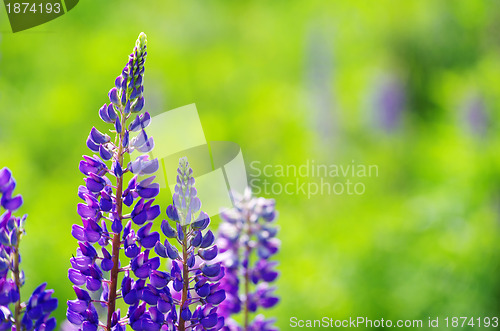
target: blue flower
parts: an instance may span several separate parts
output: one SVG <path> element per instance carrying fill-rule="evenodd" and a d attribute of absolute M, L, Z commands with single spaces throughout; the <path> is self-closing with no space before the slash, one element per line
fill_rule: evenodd
<path fill-rule="evenodd" d="M 177 181 L 173 198 L 173 204 L 167 208 L 167 216 L 176 226 L 171 226 L 168 221 L 164 221 L 161 226 L 162 232 L 166 237 L 176 241 L 180 248 L 180 251 L 166 240 L 164 244 L 157 244 L 155 248 L 159 255 L 166 255 L 173 260 L 170 271 L 172 296 L 174 301 L 165 308 L 172 306 L 171 310 L 166 317 L 166 324 L 176 326 L 181 330 L 220 330 L 224 324 L 224 318 L 217 313 L 218 305 L 226 299 L 225 291 L 220 286 L 220 280 L 224 275 L 224 270 L 219 262 L 211 262 L 217 257 L 218 249 L 214 244 L 215 238 L 212 231 L 208 230 L 203 235 L 202 230 L 206 229 L 210 221 L 207 214 L 201 211 L 201 203 L 197 195 L 193 173 L 186 158 L 181 158 L 179 162 Z M 194 282 L 193 289 L 190 281 Z"/>
<path fill-rule="evenodd" d="M 21 195 L 13 196 L 16 183 L 9 169 L 4 168 L 0 170 L 0 213 L 2 212 L 1 208 L 6 209 L 0 217 L 0 330 L 8 330 L 12 329 L 21 330 L 43 330 L 50 331 L 56 329 L 56 320 L 49 315 L 58 307 L 58 299 L 52 298 L 53 290 L 45 290 L 46 282 L 36 288 L 26 303 L 21 301 L 20 288 L 24 285 L 25 279 L 24 273 L 20 268 L 20 260 L 19 247 L 21 239 L 25 232 L 24 227 L 26 216 L 16 218 L 12 213 L 21 207 L 23 201 Z M 15 307 L 13 312 L 8 308 L 11 303 Z M 21 308 L 26 307 L 24 312 L 21 316 Z"/>
<path fill-rule="evenodd" d="M 99 116 L 106 123 L 112 125 L 113 138 L 93 127 L 86 140 L 87 147 L 96 154 L 92 156 L 84 156 L 78 168 L 85 176 L 85 185 L 79 188 L 78 195 L 84 202 L 77 205 L 77 212 L 81 219 L 81 224 L 72 225 L 72 235 L 79 241 L 76 255 L 70 259 L 71 267 L 68 272 L 68 277 L 73 284 L 77 299 L 68 301 L 67 315 L 69 322 L 85 330 L 94 330 L 104 326 L 109 330 L 124 330 L 129 319 L 122 319 L 116 305 L 119 273 L 124 273 L 122 288 L 122 297 L 127 304 L 137 306 L 144 302 L 151 304 L 157 301 L 158 287 L 169 280 L 156 270 L 160 267 L 160 261 L 158 257 L 149 258 L 149 251 L 155 247 L 160 237 L 158 232 L 152 231 L 153 222 L 161 212 L 160 206 L 154 205 L 154 199 L 159 193 L 159 185 L 153 182 L 154 176 L 140 180 L 135 175 L 127 182 L 125 178 L 131 173 L 138 175 L 153 174 L 158 168 L 158 161 L 149 159 L 148 155 L 142 155 L 125 166 L 124 159 L 136 149 L 142 152 L 150 151 L 154 147 L 153 138 L 146 135 L 145 128 L 149 125 L 151 117 L 148 113 L 132 115 L 141 111 L 144 105 L 143 90 L 144 63 L 147 54 L 145 33 L 141 33 L 122 73 L 116 78 L 114 86 L 108 93 L 110 103 L 102 106 L 99 110 Z M 106 320 L 100 322 L 95 305 L 102 305 L 107 308 Z M 91 300 L 90 293 L 102 291 L 100 300 Z M 125 254 L 125 259 L 120 260 L 118 255 L 122 249 Z M 137 137 L 130 138 L 130 132 L 141 132 Z M 141 229 L 133 229 L 133 224 L 141 225 Z M 148 284 L 151 275 L 153 285 Z M 127 212 L 126 207 L 133 207 Z M 131 276 L 139 278 L 134 281 Z"/>
<path fill-rule="evenodd" d="M 179 163 L 177 182 L 173 196 L 173 204 L 168 206 L 166 214 L 170 221 L 154 222 L 163 210 L 154 202 L 161 190 L 153 175 L 159 168 L 159 161 L 144 154 L 125 164 L 125 159 L 133 152 L 148 153 L 154 148 L 154 139 L 145 132 L 151 121 L 151 117 L 148 112 L 141 113 L 144 106 L 143 87 L 146 52 L 146 36 L 141 33 L 123 71 L 116 79 L 108 95 L 110 103 L 102 106 L 99 110 L 100 119 L 112 126 L 113 138 L 93 127 L 85 142 L 94 155 L 84 157 L 78 169 L 85 175 L 84 184 L 78 190 L 78 196 L 84 201 L 76 207 L 82 223 L 72 225 L 72 235 L 79 241 L 75 256 L 70 259 L 71 267 L 68 272 L 68 277 L 73 284 L 77 299 L 67 301 L 67 320 L 80 329 L 93 331 L 99 329 L 122 331 L 129 325 L 134 330 L 220 330 L 224 324 L 224 318 L 217 313 L 218 306 L 226 299 L 225 290 L 219 285 L 225 268 L 216 259 L 219 251 L 215 243 L 215 237 L 211 230 L 207 230 L 210 220 L 207 214 L 201 211 L 201 202 L 197 195 L 193 173 L 186 158 L 182 158 Z M 116 302 L 121 298 L 129 307 L 125 316 L 121 317 Z M 107 310 L 105 319 L 100 321 L 96 307 L 101 305 Z M 163 241 L 158 231 L 158 227 L 167 238 Z M 95 299 L 98 291 L 102 291 L 99 300 Z M 160 259 L 170 259 L 169 264 Z"/>
<path fill-rule="evenodd" d="M 264 308 L 271 308 L 279 302 L 279 298 L 273 294 L 275 288 L 268 284 L 276 280 L 279 274 L 275 269 L 277 262 L 268 260 L 278 252 L 280 241 L 276 238 L 277 228 L 273 224 L 276 218 L 275 201 L 271 199 L 257 198 L 252 196 L 250 189 L 247 189 L 243 196 L 234 193 L 234 209 L 226 210 L 220 214 L 223 221 L 219 227 L 219 236 L 216 243 L 219 249 L 219 259 L 226 271 L 225 277 L 221 281 L 221 288 L 226 290 L 226 300 L 220 304 L 220 312 L 226 319 L 228 323 L 223 330 L 277 330 L 272 325 L 273 321 L 264 319 L 262 315 L 258 315 L 252 322 L 248 318 L 249 313 L 257 312 L 259 307 Z M 243 329 L 230 317 L 244 310 Z M 252 290 L 252 285 L 257 285 Z"/>

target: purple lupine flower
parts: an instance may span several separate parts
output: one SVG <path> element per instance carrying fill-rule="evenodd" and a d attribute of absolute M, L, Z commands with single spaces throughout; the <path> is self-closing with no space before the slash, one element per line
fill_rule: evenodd
<path fill-rule="evenodd" d="M 276 218 L 275 201 L 271 199 L 257 198 L 252 197 L 251 189 L 247 189 L 242 196 L 234 194 L 234 208 L 221 213 L 222 222 L 219 228 L 219 236 L 216 242 L 220 252 L 219 259 L 226 270 L 225 275 L 220 282 L 220 287 L 226 290 L 226 299 L 220 306 L 220 314 L 225 317 L 227 322 L 223 330 L 277 330 L 273 325 L 273 320 L 265 320 L 262 315 L 258 315 L 253 321 L 249 321 L 250 314 L 255 312 L 260 308 L 270 308 L 276 305 L 280 299 L 273 294 L 274 288 L 269 284 L 276 280 L 279 274 L 275 269 L 277 262 L 270 261 L 271 257 L 277 253 L 280 243 L 276 237 L 277 229 L 273 224 Z M 230 317 L 243 311 L 243 326 L 239 325 Z"/>
<path fill-rule="evenodd" d="M 402 115 L 406 105 L 406 98 L 404 86 L 401 81 L 396 78 L 391 78 L 393 79 L 382 80 L 381 84 L 377 86 L 375 104 L 380 127 L 387 131 L 392 131 L 400 124 Z"/>
<path fill-rule="evenodd" d="M 58 300 L 51 297 L 53 290 L 45 290 L 46 284 L 42 284 L 35 289 L 27 302 L 23 303 L 21 299 L 20 288 L 24 285 L 25 279 L 24 273 L 20 268 L 20 260 L 19 247 L 21 239 L 25 232 L 24 227 L 27 216 L 17 217 L 12 214 L 22 205 L 23 201 L 21 195 L 13 196 L 16 183 L 9 169 L 3 167 L 0 171 L 0 212 L 3 207 L 4 211 L 0 218 L 0 330 L 41 330 L 50 331 L 55 329 L 57 320 L 49 315 L 57 308 Z M 9 309 L 9 304 L 14 304 L 14 312 Z"/>
<path fill-rule="evenodd" d="M 490 121 L 487 110 L 484 97 L 480 95 L 473 95 L 475 96 L 470 96 L 464 101 L 465 119 L 466 124 L 471 133 L 475 134 L 476 136 L 480 136 L 486 134 L 488 130 L 488 126 Z"/>
<path fill-rule="evenodd" d="M 165 278 L 171 277 L 172 282 L 168 285 L 169 293 L 165 297 L 168 301 L 162 298 L 163 303 L 158 302 L 158 310 L 166 314 L 164 323 L 168 326 L 168 330 L 196 330 L 220 330 L 224 324 L 224 319 L 218 312 L 218 307 L 226 298 L 225 292 L 220 286 L 220 280 L 224 275 L 224 270 L 220 263 L 214 262 L 218 253 L 218 248 L 214 244 L 215 238 L 211 230 L 206 230 L 210 222 L 208 215 L 201 210 L 201 203 L 198 197 L 192 170 L 186 158 L 181 158 L 179 164 L 177 182 L 173 196 L 173 204 L 167 207 L 167 216 L 175 225 L 174 227 L 165 219 L 161 226 L 162 231 L 165 236 L 176 241 L 178 245 L 174 246 L 167 239 L 162 245 L 159 241 L 154 249 L 159 256 L 172 258 L 170 273 L 165 275 L 158 275 L 158 280 L 162 285 Z M 154 320 L 152 312 L 144 312 L 145 318 L 152 321 L 148 323 L 159 323 L 158 314 Z M 138 307 L 142 312 L 142 308 Z"/>
<path fill-rule="evenodd" d="M 125 156 L 136 150 L 142 153 L 150 152 L 154 145 L 152 137 L 148 137 L 145 131 L 150 122 L 150 114 L 140 112 L 144 107 L 143 88 L 144 64 L 146 56 L 146 35 L 141 33 L 125 67 L 115 81 L 115 85 L 108 93 L 110 103 L 99 108 L 99 116 L 103 121 L 112 125 L 113 139 L 95 128 L 91 129 L 86 143 L 88 148 L 96 154 L 92 156 L 84 156 L 78 169 L 86 176 L 84 186 L 79 186 L 78 195 L 84 202 L 76 207 L 82 223 L 73 225 L 72 234 L 78 241 L 77 255 L 72 257 L 68 276 L 73 284 L 77 299 L 68 301 L 67 317 L 69 322 L 83 330 L 96 330 L 100 328 L 110 331 L 125 330 L 125 325 L 130 324 L 134 330 L 155 329 L 137 322 L 143 314 L 153 315 L 159 300 L 170 301 L 170 295 L 166 286 L 170 280 L 159 273 L 160 261 L 158 257 L 150 257 L 150 251 L 159 239 L 159 232 L 151 232 L 152 222 L 160 215 L 160 207 L 154 204 L 154 198 L 159 194 L 159 185 L 153 182 L 155 177 L 141 178 L 137 176 L 153 174 L 158 168 L 158 162 L 143 155 L 126 165 Z M 120 297 L 130 306 L 128 315 L 122 317 L 120 310 L 116 308 L 116 301 Z M 100 322 L 98 311 L 101 305 L 107 309 L 106 319 Z M 131 132 L 137 132 L 137 136 L 131 138 Z M 120 250 L 126 257 L 120 260 Z M 151 306 L 146 313 L 146 304 Z M 121 289 L 117 288 L 120 279 Z M 134 225 L 141 227 L 134 229 Z"/>

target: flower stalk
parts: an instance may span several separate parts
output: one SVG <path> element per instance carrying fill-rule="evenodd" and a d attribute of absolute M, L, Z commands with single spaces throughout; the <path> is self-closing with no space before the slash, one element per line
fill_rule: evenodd
<path fill-rule="evenodd" d="M 277 229 L 273 223 L 276 217 L 275 203 L 273 199 L 254 198 L 249 188 L 243 195 L 234 194 L 234 209 L 226 210 L 221 213 L 222 222 L 219 227 L 219 236 L 216 243 L 220 248 L 220 254 L 219 258 L 226 271 L 226 275 L 221 282 L 221 287 L 227 292 L 227 298 L 221 305 L 220 309 L 221 313 L 226 319 L 225 331 L 252 331 L 256 330 L 269 331 L 276 330 L 271 319 L 265 319 L 262 315 L 258 315 L 251 321 L 251 314 L 256 312 L 259 307 L 270 308 L 276 305 L 279 300 L 273 293 L 274 287 L 269 286 L 279 275 L 274 269 L 276 262 L 269 261 L 271 257 L 277 253 L 280 243 L 276 237 Z M 242 325 L 238 324 L 232 317 L 242 312 Z"/>
<path fill-rule="evenodd" d="M 42 284 L 35 289 L 27 302 L 22 301 L 20 293 L 25 280 L 24 273 L 21 269 L 20 244 L 22 237 L 25 232 L 24 227 L 27 216 L 17 217 L 12 214 L 22 206 L 23 201 L 21 196 L 12 196 L 16 183 L 9 169 L 3 167 L 0 171 L 0 212 L 4 211 L 0 216 L 0 330 L 14 329 L 20 331 L 42 330 L 51 331 L 56 328 L 56 320 L 49 315 L 57 308 L 58 300 L 51 297 L 53 290 L 45 290 L 46 284 Z M 8 307 L 13 304 L 13 313 Z"/>
<path fill-rule="evenodd" d="M 146 36 L 141 34 L 125 68 L 115 81 L 115 87 L 109 91 L 110 104 L 105 104 L 98 112 L 103 121 L 114 125 L 115 138 L 113 143 L 108 135 L 92 128 L 87 141 L 87 147 L 98 155 L 84 157 L 80 164 L 80 170 L 85 176 L 85 186 L 80 186 L 78 194 L 85 202 L 79 204 L 77 210 L 82 220 L 82 225 L 73 225 L 72 234 L 78 241 L 77 255 L 72 258 L 68 276 L 73 283 L 77 299 L 68 301 L 67 319 L 80 329 L 92 331 L 102 328 L 107 331 L 124 331 L 127 324 L 134 330 L 158 331 L 162 329 L 177 330 L 218 330 L 224 326 L 224 319 L 217 314 L 217 307 L 225 298 L 225 292 L 219 288 L 218 282 L 224 273 L 219 263 L 211 264 L 205 263 L 217 257 L 217 247 L 213 245 L 215 238 L 210 230 L 202 233 L 208 226 L 210 221 L 207 215 L 200 210 L 201 204 L 194 187 L 193 171 L 184 157 L 179 162 L 178 177 L 172 205 L 167 208 L 167 215 L 176 225 L 174 230 L 165 219 L 161 225 L 161 232 L 168 238 L 162 243 L 158 232 L 151 231 L 155 220 L 161 213 L 160 206 L 154 204 L 155 197 L 159 194 L 159 184 L 154 182 L 154 174 L 159 168 L 158 159 L 150 160 L 148 154 L 154 147 L 153 138 L 147 135 L 145 129 L 151 122 L 151 116 L 146 112 L 138 115 L 130 121 L 132 113 L 139 113 L 144 106 L 143 89 L 142 85 L 146 52 Z M 141 153 L 135 160 L 125 165 L 123 156 L 134 151 Z M 101 322 L 96 308 L 99 304 L 107 309 L 106 320 Z M 121 299 L 129 306 L 125 316 L 117 308 L 117 299 Z M 171 260 L 169 273 L 160 270 L 161 258 Z M 127 183 L 125 179 L 131 172 L 134 176 Z M 93 298 L 98 292 L 102 292 L 99 299 Z M 150 257 L 152 248 L 157 256 Z M 128 220 L 126 225 L 121 224 L 124 220 Z M 168 240 L 175 240 L 174 246 Z M 176 249 L 181 245 L 181 253 Z"/>
<path fill-rule="evenodd" d="M 246 241 L 244 245 L 244 263 L 247 266 L 244 270 L 244 326 L 244 330 L 248 330 L 249 324 L 249 317 L 250 313 L 249 309 L 250 281 L 250 268 L 247 268 L 250 263 L 250 259 L 251 251 L 250 242 Z M 245 227 L 247 232 L 245 236 L 249 237 L 251 236 L 250 229 L 251 231 L 250 217 L 247 215 L 245 218 Z"/>
<path fill-rule="evenodd" d="M 187 262 L 188 258 L 187 241 L 187 236 L 185 236 L 182 242 L 182 249 L 183 257 L 182 261 L 183 269 L 183 275 L 182 273 L 183 280 L 182 299 L 179 307 L 185 307 L 188 299 L 187 297 L 189 290 L 189 273 L 190 271 Z M 184 331 L 186 322 L 181 315 L 179 321 L 179 331 Z M 187 226 L 182 226 L 182 230 L 185 234 L 187 231 Z"/>
<path fill-rule="evenodd" d="M 121 242 L 120 235 L 121 235 L 121 231 L 117 233 L 114 233 L 112 243 L 112 260 L 113 266 L 110 274 L 109 293 L 109 297 L 106 305 L 108 309 L 106 329 L 111 331 L 113 313 L 115 312 L 117 293 L 118 278 Z M 117 178 L 116 193 L 116 211 L 119 222 L 123 219 L 123 203 L 122 199 L 123 189 L 123 174 Z M 117 161 L 119 167 L 123 167 L 123 140 L 125 131 L 122 131 L 119 135 L 118 141 L 119 145 L 117 153 L 118 160 Z M 120 111 L 121 127 L 124 127 L 126 118 L 121 105 L 119 108 Z"/>
<path fill-rule="evenodd" d="M 21 286 L 20 273 L 20 268 L 19 266 L 20 262 L 19 245 L 22 231 L 16 230 L 16 234 L 17 238 L 16 243 L 13 249 L 14 262 L 13 271 L 14 280 L 17 288 L 20 289 L 22 285 Z M 22 311 L 22 302 L 20 292 L 19 295 L 19 299 L 15 304 L 14 321 L 15 319 L 16 330 L 22 330 L 21 325 L 21 318 L 20 318 Z"/>
<path fill-rule="evenodd" d="M 136 295 L 146 286 L 152 271 L 159 267 L 159 260 L 147 258 L 149 251 L 160 237 L 158 233 L 149 231 L 160 212 L 159 206 L 153 205 L 154 199 L 159 192 L 159 185 L 153 182 L 154 176 L 139 181 L 137 176 L 152 175 L 159 168 L 157 159 L 150 160 L 147 155 L 141 155 L 127 165 L 124 164 L 124 156 L 133 152 L 148 153 L 154 148 L 153 137 L 148 137 L 145 131 L 151 120 L 149 113 L 138 114 L 132 121 L 128 122 L 134 113 L 140 113 L 144 106 L 143 87 L 144 66 L 146 55 L 146 35 L 141 33 L 125 67 L 115 81 L 115 86 L 108 93 L 110 103 L 102 106 L 99 111 L 100 118 L 105 122 L 114 125 L 115 140 L 93 127 L 86 142 L 89 149 L 99 155 L 87 156 L 80 163 L 80 170 L 85 176 L 85 186 L 80 186 L 78 195 L 86 202 L 78 205 L 77 211 L 82 220 L 82 225 L 73 225 L 72 234 L 80 242 L 76 257 L 71 258 L 72 267 L 68 273 L 69 279 L 75 284 L 74 289 L 78 299 L 68 301 L 67 315 L 69 322 L 84 329 L 93 330 L 100 327 L 107 331 L 124 331 L 125 319 L 134 320 L 130 315 L 123 319 L 115 301 L 122 299 L 132 307 L 146 301 Z M 106 320 L 100 323 L 95 305 L 101 305 L 107 309 Z M 125 284 L 118 290 L 119 273 L 124 273 Z M 92 299 L 91 292 L 102 291 L 100 300 Z M 128 286 L 136 286 L 134 295 L 125 297 L 126 292 L 131 290 Z M 136 232 L 132 227 L 132 224 L 145 225 Z M 135 175 L 125 185 L 125 177 L 130 173 Z M 122 249 L 129 261 L 122 261 L 120 255 Z M 139 278 L 135 283 L 130 276 L 131 271 Z M 131 212 L 124 215 L 125 207 L 132 207 Z M 125 218 L 129 220 L 125 228 L 122 223 Z M 93 245 L 100 245 L 100 253 Z M 137 132 L 136 137 L 131 137 L 133 132 Z M 106 248 L 111 244 L 110 251 Z"/>
<path fill-rule="evenodd" d="M 201 202 L 198 197 L 192 170 L 186 158 L 181 158 L 179 162 L 177 182 L 173 196 L 173 204 L 167 208 L 167 217 L 176 224 L 174 229 L 168 221 L 164 220 L 161 228 L 166 237 L 175 240 L 181 249 L 181 253 L 166 239 L 164 245 L 157 243 L 155 250 L 159 256 L 171 258 L 172 262 L 170 274 L 172 278 L 172 301 L 173 305 L 167 318 L 175 330 L 183 331 L 188 330 L 220 330 L 224 325 L 224 318 L 217 313 L 218 305 L 225 300 L 225 291 L 219 288 L 219 281 L 224 275 L 224 271 L 220 264 L 211 262 L 215 259 L 218 253 L 218 247 L 214 245 L 215 237 L 211 231 L 201 232 L 209 226 L 210 220 L 207 214 L 201 211 Z"/>

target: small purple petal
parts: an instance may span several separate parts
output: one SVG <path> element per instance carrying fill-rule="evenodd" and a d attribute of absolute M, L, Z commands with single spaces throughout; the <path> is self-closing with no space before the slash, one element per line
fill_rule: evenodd
<path fill-rule="evenodd" d="M 11 199 L 9 199 L 5 201 L 2 200 L 2 206 L 6 209 L 11 211 L 15 211 L 23 204 L 23 200 L 21 196 L 19 195 Z"/>
<path fill-rule="evenodd" d="M 98 152 L 99 150 L 99 145 L 98 145 L 95 143 L 94 143 L 89 134 L 89 137 L 87 139 L 86 144 L 89 149 L 94 152 Z"/>
<path fill-rule="evenodd" d="M 102 120 L 107 123 L 113 123 L 114 120 L 110 118 L 110 117 L 108 114 L 108 109 L 106 104 L 105 104 L 100 108 L 99 113 L 99 115 Z"/>
<path fill-rule="evenodd" d="M 214 243 L 215 239 L 215 238 L 211 230 L 209 230 L 205 235 L 201 243 L 201 248 L 206 248 L 210 246 Z"/>
<path fill-rule="evenodd" d="M 115 121 L 115 129 L 117 133 L 121 133 L 122 129 L 122 125 L 120 119 L 117 117 Z"/>
<path fill-rule="evenodd" d="M 163 220 L 161 225 L 161 229 L 164 235 L 168 237 L 169 238 L 174 238 L 178 235 L 177 234 L 174 228 L 172 228 L 167 220 Z"/>
<path fill-rule="evenodd" d="M 134 112 L 138 112 L 142 110 L 144 106 L 144 97 L 142 96 L 140 96 L 137 100 L 133 107 L 132 111 Z"/>
<path fill-rule="evenodd" d="M 202 324 L 204 328 L 208 329 L 213 327 L 217 324 L 218 320 L 218 315 L 215 313 L 213 313 L 209 315 L 201 320 L 201 324 Z"/>
<path fill-rule="evenodd" d="M 219 290 L 214 293 L 210 295 L 206 298 L 206 300 L 208 303 L 216 305 L 222 302 L 226 297 L 225 291 L 223 290 Z"/>
<path fill-rule="evenodd" d="M 217 245 L 215 245 L 210 248 L 206 249 L 200 249 L 198 252 L 198 253 L 202 259 L 203 259 L 206 261 L 214 259 L 217 255 L 218 254 L 218 250 Z"/>
<path fill-rule="evenodd" d="M 109 104 L 107 110 L 108 116 L 111 120 L 110 124 L 111 123 L 114 123 L 117 118 L 117 115 L 115 110 L 113 104 Z"/>
<path fill-rule="evenodd" d="M 118 105 L 119 103 L 118 93 L 118 89 L 115 87 L 113 87 L 109 92 L 108 94 L 110 101 L 114 104 Z"/>
<path fill-rule="evenodd" d="M 210 277 L 214 277 L 218 276 L 221 270 L 221 267 L 219 263 L 211 265 L 203 265 L 201 268 L 201 270 L 205 276 Z"/>
<path fill-rule="evenodd" d="M 68 272 L 68 277 L 73 284 L 78 285 L 82 285 L 86 282 L 86 278 L 79 270 L 70 268 Z"/>
<path fill-rule="evenodd" d="M 142 145 L 138 147 L 136 147 L 139 152 L 146 153 L 151 152 L 154 148 L 154 142 L 153 137 L 149 137 L 149 139 Z"/>
<path fill-rule="evenodd" d="M 102 144 L 106 143 L 110 141 L 110 137 L 108 135 L 104 134 L 99 131 L 94 127 L 93 127 L 90 132 L 90 136 L 94 143 L 97 144 Z"/>

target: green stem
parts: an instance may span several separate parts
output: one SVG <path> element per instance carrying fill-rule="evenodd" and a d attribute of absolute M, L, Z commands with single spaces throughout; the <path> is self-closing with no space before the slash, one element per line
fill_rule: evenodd
<path fill-rule="evenodd" d="M 180 316 L 185 304 L 186 303 L 189 289 L 189 269 L 187 263 L 188 258 L 187 235 L 188 225 L 182 227 L 182 231 L 184 232 L 184 238 L 182 243 L 183 263 L 183 283 L 182 298 L 180 307 L 179 312 L 179 331 L 185 331 L 185 322 L 181 316 Z"/>
<path fill-rule="evenodd" d="M 117 295 L 117 288 L 119 268 L 119 258 L 121 242 L 120 238 L 121 234 L 116 232 L 113 237 L 112 246 L 112 256 L 113 268 L 111 269 L 109 290 L 107 322 L 106 330 L 111 330 L 112 316 L 115 311 Z M 117 178 L 116 203 L 116 211 L 120 221 L 123 217 L 123 201 L 122 197 L 123 193 L 123 175 Z M 126 118 L 121 111 L 121 120 L 122 130 L 119 136 L 119 145 L 117 155 L 117 160 L 121 167 L 123 164 L 123 140 L 125 129 L 125 124 Z"/>
<path fill-rule="evenodd" d="M 17 242 L 14 247 L 14 263 L 13 274 L 15 283 L 17 288 L 19 292 L 19 300 L 15 304 L 14 318 L 15 322 L 16 330 L 22 331 L 21 324 L 21 320 L 22 302 L 20 292 L 21 286 L 19 262 L 20 264 L 19 249 L 19 245 L 21 237 L 21 231 L 18 229 L 16 229 L 17 233 Z"/>
<path fill-rule="evenodd" d="M 249 324 L 249 302 L 248 298 L 250 291 L 250 257 L 251 249 L 250 244 L 251 234 L 250 218 L 247 216 L 245 225 L 246 227 L 248 239 L 245 245 L 245 257 L 247 265 L 245 269 L 244 278 L 244 296 L 245 300 L 244 305 L 244 330 L 247 331 Z"/>

